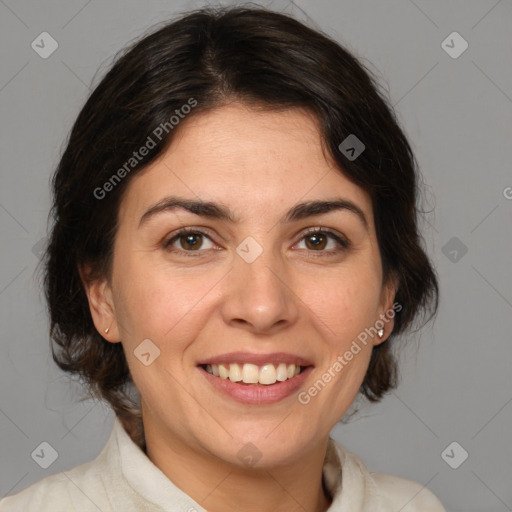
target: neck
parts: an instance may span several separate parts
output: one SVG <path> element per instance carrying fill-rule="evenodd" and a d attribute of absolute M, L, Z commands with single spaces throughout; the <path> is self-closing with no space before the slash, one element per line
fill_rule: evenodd
<path fill-rule="evenodd" d="M 249 512 L 288 512 L 292 510 L 304 510 L 318 512 L 326 512 L 331 500 L 325 495 L 322 483 L 322 471 L 328 443 L 328 437 L 324 439 L 291 463 L 277 467 L 257 468 L 248 468 L 232 465 L 199 448 L 193 450 L 188 443 L 171 435 L 168 431 L 162 432 L 157 427 L 148 425 L 145 430 L 148 457 L 175 485 L 210 512 L 238 512 L 242 510 Z"/>

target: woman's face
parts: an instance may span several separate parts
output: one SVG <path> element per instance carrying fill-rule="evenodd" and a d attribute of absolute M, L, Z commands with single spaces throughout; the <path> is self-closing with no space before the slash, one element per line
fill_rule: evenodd
<path fill-rule="evenodd" d="M 145 427 L 180 446 L 239 465 L 260 457 L 260 464 L 271 466 L 294 460 L 303 451 L 322 443 L 352 403 L 364 378 L 373 345 L 382 341 L 376 336 L 354 348 L 353 341 L 392 308 L 394 290 L 384 286 L 371 202 L 367 193 L 346 178 L 323 154 L 318 128 L 312 116 L 298 109 L 281 112 L 261 112 L 237 103 L 186 119 L 167 152 L 130 182 L 120 208 L 111 282 L 96 287 L 104 305 L 92 311 L 99 332 L 110 326 L 109 340 L 122 342 L 134 381 L 141 394 Z M 305 368 L 296 376 L 291 363 Z M 385 328 L 385 340 L 393 325 L 389 321 Z M 352 348 L 352 359 L 343 355 Z"/>

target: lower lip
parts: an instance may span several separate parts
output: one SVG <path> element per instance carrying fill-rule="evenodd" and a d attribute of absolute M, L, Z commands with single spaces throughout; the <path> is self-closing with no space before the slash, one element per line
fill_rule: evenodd
<path fill-rule="evenodd" d="M 236 401 L 246 404 L 257 405 L 263 405 L 276 403 L 288 397 L 296 392 L 301 386 L 314 368 L 311 366 L 307 367 L 298 375 L 290 379 L 270 385 L 252 384 L 242 384 L 230 381 L 229 379 L 224 379 L 215 376 L 199 366 L 201 372 L 214 388 L 229 396 Z"/>

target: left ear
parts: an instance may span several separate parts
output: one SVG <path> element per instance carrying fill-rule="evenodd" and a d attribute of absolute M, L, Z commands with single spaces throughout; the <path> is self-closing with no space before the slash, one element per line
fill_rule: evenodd
<path fill-rule="evenodd" d="M 394 318 L 396 311 L 401 309 L 401 306 L 397 305 L 396 308 L 394 304 L 395 297 L 398 287 L 398 278 L 395 276 L 390 276 L 385 284 L 382 288 L 379 310 L 379 316 L 376 320 L 375 325 L 377 329 L 381 328 L 384 332 L 382 338 L 378 336 L 374 336 L 374 345 L 378 345 L 386 341 L 392 332 L 394 327 Z"/>

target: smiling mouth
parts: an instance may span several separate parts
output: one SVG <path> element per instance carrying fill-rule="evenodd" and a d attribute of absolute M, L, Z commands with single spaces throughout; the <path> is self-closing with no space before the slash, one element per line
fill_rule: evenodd
<path fill-rule="evenodd" d="M 248 363 L 243 364 L 233 363 L 228 364 L 206 364 L 200 365 L 206 372 L 222 379 L 241 384 L 270 386 L 278 382 L 283 382 L 292 379 L 303 372 L 308 367 L 292 364 L 280 363 L 276 365 L 268 363 L 261 366 Z"/>

